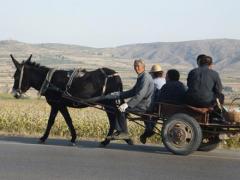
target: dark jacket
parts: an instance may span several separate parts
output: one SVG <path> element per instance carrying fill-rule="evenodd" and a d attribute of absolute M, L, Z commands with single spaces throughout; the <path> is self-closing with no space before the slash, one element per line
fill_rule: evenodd
<path fill-rule="evenodd" d="M 216 97 L 220 96 L 222 92 L 222 84 L 219 76 L 217 72 L 213 70 L 208 68 L 208 66 L 204 66 L 196 68 L 189 72 L 187 80 L 187 84 L 188 88 L 186 95 L 186 103 L 193 106 L 200 107 L 208 107 L 213 105 L 215 101 Z"/>
<path fill-rule="evenodd" d="M 150 110 L 153 104 L 154 85 L 153 79 L 152 78 L 149 73 L 145 72 L 144 72 L 140 74 L 139 73 L 136 83 L 132 89 L 121 93 L 120 97 L 125 99 L 126 98 L 131 98 L 127 103 L 130 108 L 137 108 L 144 111 L 149 110 Z"/>
<path fill-rule="evenodd" d="M 184 102 L 185 95 L 186 91 L 186 88 L 182 82 L 178 81 L 167 81 L 166 84 L 163 85 L 159 93 L 158 100 L 159 102 L 163 102 L 177 104 L 183 104 Z"/>

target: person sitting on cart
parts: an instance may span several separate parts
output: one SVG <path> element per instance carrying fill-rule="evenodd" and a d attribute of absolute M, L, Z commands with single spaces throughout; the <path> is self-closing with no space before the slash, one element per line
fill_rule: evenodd
<path fill-rule="evenodd" d="M 224 102 L 224 96 L 222 93 L 222 89 L 223 89 L 221 80 L 218 73 L 212 69 L 212 66 L 213 62 L 211 57 L 206 55 L 202 55 L 197 61 L 198 65 L 198 67 L 190 71 L 187 78 L 187 83 L 188 89 L 185 98 L 185 102 L 189 105 L 200 108 L 211 108 L 216 107 L 217 100 L 217 98 L 222 105 Z M 219 117 L 218 119 L 219 123 L 227 123 L 223 117 Z M 213 111 L 213 113 L 215 112 L 217 111 Z"/>
<path fill-rule="evenodd" d="M 164 76 L 163 78 L 163 73 L 164 73 L 160 65 L 158 64 L 154 64 L 151 69 L 149 73 L 150 73 L 153 79 L 155 88 L 154 97 L 154 99 L 158 99 L 158 96 L 160 91 L 162 87 L 166 82 L 166 80 Z"/>
<path fill-rule="evenodd" d="M 164 73 L 160 65 L 161 64 L 154 64 L 151 69 L 150 72 L 151 75 L 153 79 L 154 83 L 155 89 L 160 90 L 162 87 L 166 82 L 166 81 L 163 75 Z"/>
<path fill-rule="evenodd" d="M 171 69 L 167 71 L 166 78 L 166 84 L 163 85 L 158 96 L 158 102 L 162 102 L 174 104 L 183 104 L 184 102 L 185 95 L 186 91 L 186 89 L 185 85 L 181 82 L 179 81 L 180 77 L 180 72 L 175 69 Z"/>
<path fill-rule="evenodd" d="M 154 92 L 154 84 L 153 80 L 151 76 L 148 72 L 145 71 L 145 64 L 143 60 L 139 59 L 138 59 L 134 61 L 134 69 L 138 76 L 137 81 L 133 88 L 127 91 L 121 92 L 117 92 L 111 93 L 110 97 L 111 99 L 111 96 L 115 96 L 116 100 L 118 98 L 125 99 L 130 98 L 130 100 L 120 105 L 118 109 L 119 111 L 119 117 L 117 121 L 116 131 L 111 138 L 114 139 L 129 139 L 127 124 L 125 111 L 130 112 L 142 114 L 147 112 L 151 112 L 153 104 Z"/>

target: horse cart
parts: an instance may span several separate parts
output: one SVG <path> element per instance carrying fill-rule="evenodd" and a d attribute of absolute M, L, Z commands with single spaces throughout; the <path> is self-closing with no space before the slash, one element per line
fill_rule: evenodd
<path fill-rule="evenodd" d="M 102 104 L 98 104 L 99 100 L 103 100 L 106 95 L 112 92 L 122 91 L 122 84 L 120 76 L 113 70 L 108 68 L 102 68 L 91 71 L 79 70 L 70 71 L 62 70 L 57 70 L 43 66 L 31 61 L 32 54 L 27 60 L 20 63 L 11 55 L 10 55 L 16 68 L 14 75 L 13 96 L 18 98 L 30 88 L 32 87 L 38 91 L 40 95 L 45 96 L 47 103 L 50 105 L 51 109 L 46 129 L 43 135 L 40 139 L 40 143 L 44 143 L 48 137 L 58 111 L 62 114 L 68 126 L 72 136 L 71 143 L 75 144 L 76 136 L 76 132 L 72 123 L 71 117 L 66 107 L 81 108 L 92 106 L 97 108 L 99 105 L 105 108 L 100 108 L 106 111 L 109 121 L 109 129 L 108 136 L 112 136 L 114 129 L 114 123 L 116 120 L 116 112 L 117 104 L 115 100 L 102 101 Z M 240 124 L 236 123 L 226 124 L 214 123 L 210 115 L 212 110 L 208 109 L 201 109 L 183 105 L 178 105 L 162 103 L 157 103 L 156 106 L 157 110 L 151 114 L 144 114 L 132 113 L 138 116 L 135 118 L 128 118 L 131 120 L 141 125 L 143 125 L 136 120 L 147 121 L 147 120 L 156 122 L 161 125 L 161 129 L 155 128 L 162 138 L 163 143 L 169 151 L 175 154 L 186 155 L 191 153 L 196 150 L 210 150 L 216 148 L 222 137 L 236 135 L 240 133 Z M 100 144 L 106 145 L 109 144 L 110 140 L 106 139 Z M 149 118 L 142 118 L 143 116 Z M 238 122 L 240 121 L 239 117 Z"/>
<path fill-rule="evenodd" d="M 227 111 L 222 115 L 226 118 L 229 123 L 225 124 L 219 123 L 213 120 L 211 114 L 213 110 L 212 108 L 197 108 L 192 106 L 186 105 L 179 105 L 159 102 L 155 104 L 155 109 L 154 113 L 146 114 L 141 114 L 138 112 L 127 112 L 127 116 L 128 120 L 133 122 L 139 125 L 145 127 L 139 122 L 152 122 L 156 124 L 160 125 L 160 128 L 156 126 L 153 128 L 155 133 L 161 136 L 163 143 L 168 150 L 173 153 L 179 155 L 187 155 L 192 153 L 197 150 L 202 151 L 210 151 L 216 149 L 221 140 L 228 139 L 240 135 L 240 119 L 237 120 L 237 122 L 230 122 Z M 75 98 L 71 98 L 71 100 L 81 103 L 87 103 L 91 102 L 92 106 L 93 107 L 103 110 L 105 110 L 101 104 L 97 103 L 92 103 L 92 101 L 99 100 L 99 99 L 103 100 L 106 96 L 100 96 L 84 101 Z M 238 100 L 240 98 L 237 98 L 232 101 Z M 66 99 L 70 97 L 65 96 Z"/>
<path fill-rule="evenodd" d="M 178 155 L 187 155 L 197 150 L 205 151 L 209 151 L 214 149 L 217 147 L 221 140 L 240 135 L 240 123 L 233 122 L 226 124 L 217 123 L 212 121 L 210 114 L 212 109 L 204 108 L 198 108 L 186 105 L 178 105 L 163 103 L 156 103 L 157 112 L 153 114 L 146 114 L 152 118 L 157 119 L 157 123 L 161 125 L 161 129 L 155 128 L 156 133 L 160 134 L 162 138 L 162 141 L 166 148 L 171 152 Z M 138 117 L 134 118 L 129 118 L 130 121 L 138 122 L 136 121 L 142 119 Z"/>

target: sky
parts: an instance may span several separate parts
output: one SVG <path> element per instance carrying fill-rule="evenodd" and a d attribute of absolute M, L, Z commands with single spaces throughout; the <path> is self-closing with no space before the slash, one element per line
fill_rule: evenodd
<path fill-rule="evenodd" d="M 164 42 L 174 42 L 194 40 L 227 38 L 234 39 L 240 39 L 240 1 L 238 0 L 0 0 L 0 40 L 16 40 L 31 43 L 57 43 L 74 44 L 92 47 L 113 47 L 121 45 L 139 43 Z"/>

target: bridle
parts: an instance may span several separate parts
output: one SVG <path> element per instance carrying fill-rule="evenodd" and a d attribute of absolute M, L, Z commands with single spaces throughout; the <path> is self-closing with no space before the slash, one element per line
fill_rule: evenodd
<path fill-rule="evenodd" d="M 21 96 L 23 93 L 21 89 L 22 85 L 24 70 L 24 64 L 21 68 L 20 73 L 20 77 L 18 87 L 18 89 L 15 89 L 15 90 L 17 94 L 17 95 Z"/>

